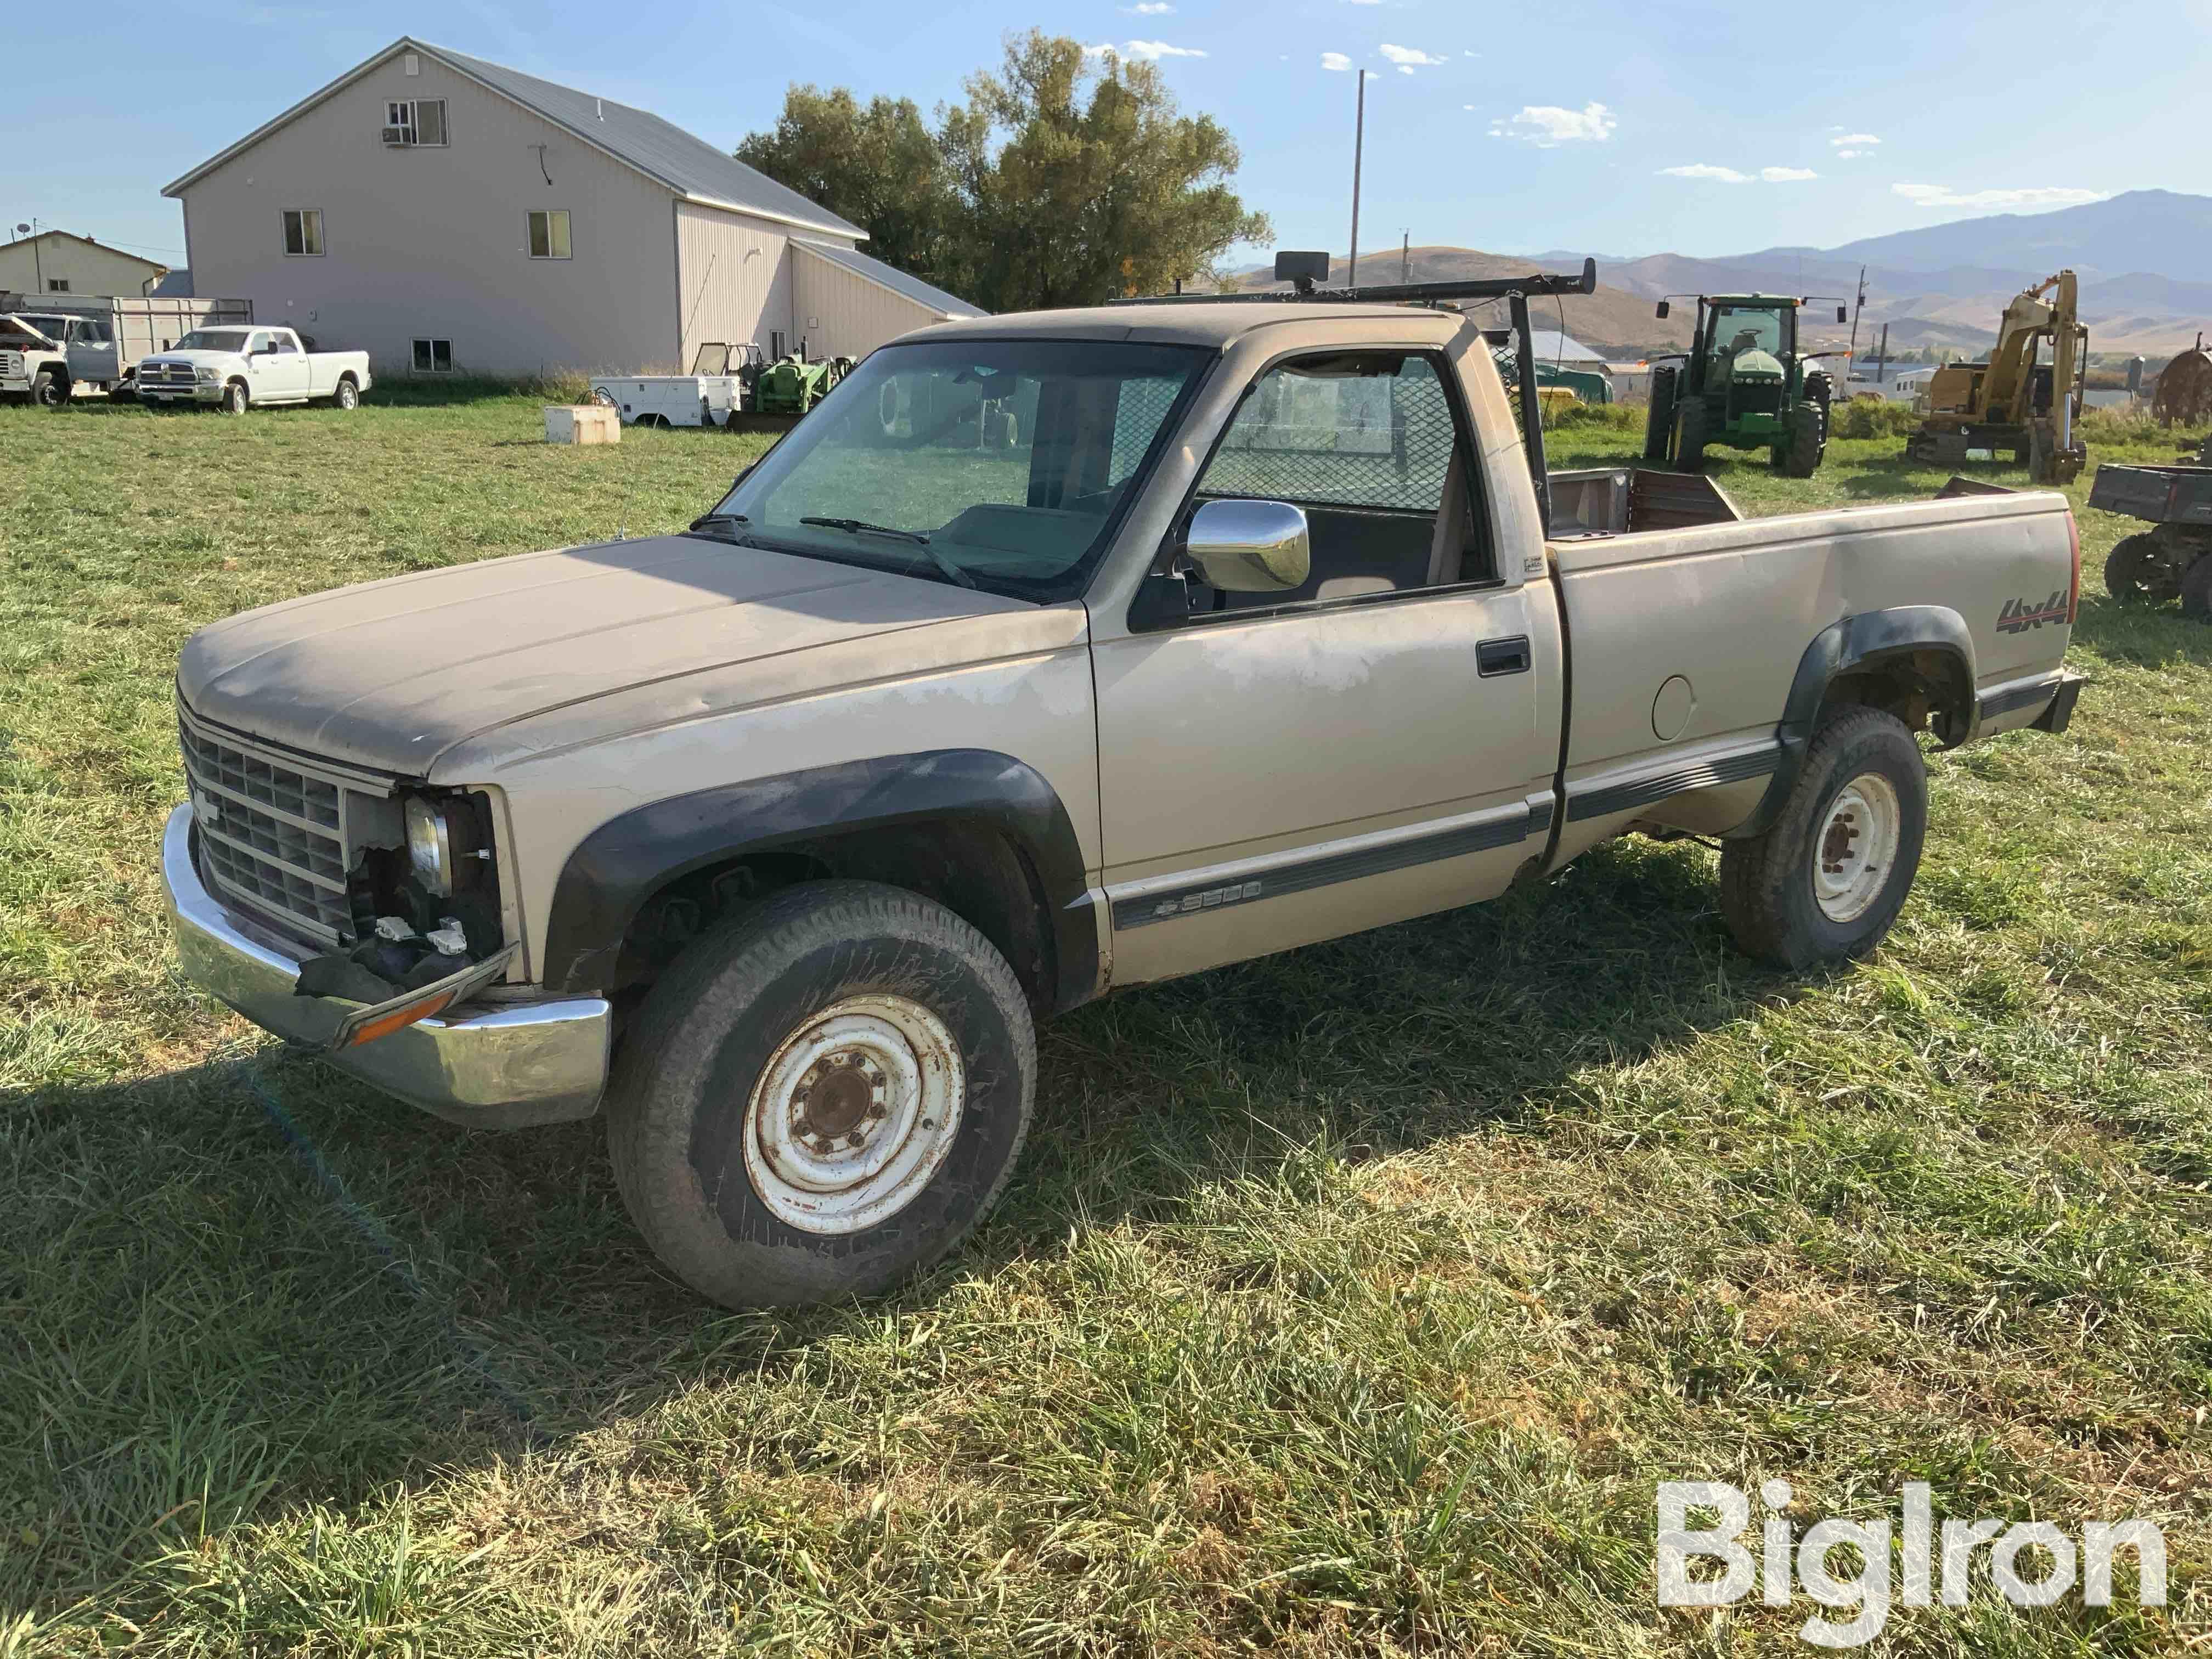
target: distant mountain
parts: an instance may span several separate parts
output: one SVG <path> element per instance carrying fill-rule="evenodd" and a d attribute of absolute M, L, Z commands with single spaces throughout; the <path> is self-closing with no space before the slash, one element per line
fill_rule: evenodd
<path fill-rule="evenodd" d="M 1826 259 L 1926 272 L 1961 265 L 2047 273 L 2063 266 L 2101 272 L 2154 272 L 2186 281 L 2212 279 L 2212 197 L 2148 189 L 2127 192 L 2098 202 L 2031 215 L 2007 214 L 1964 220 L 1857 240 L 1824 252 Z M 1763 260 L 1767 255 L 1752 254 L 1746 261 Z"/>

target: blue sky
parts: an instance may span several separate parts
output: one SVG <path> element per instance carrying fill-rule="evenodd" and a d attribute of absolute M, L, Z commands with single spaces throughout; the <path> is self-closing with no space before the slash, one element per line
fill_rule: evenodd
<path fill-rule="evenodd" d="M 811 4 L 632 0 L 619 8 L 496 3 L 382 7 L 116 0 L 88 14 L 46 5 L 17 9 L 6 31 L 19 73 L 0 112 L 0 222 L 66 228 L 182 263 L 181 216 L 159 186 L 404 33 L 650 108 L 720 145 L 771 122 L 791 80 L 913 96 L 926 107 L 957 96 L 963 75 L 997 58 L 1003 35 L 1034 25 L 1159 61 L 1186 109 L 1214 113 L 1243 145 L 1244 198 L 1273 216 L 1281 246 L 1345 246 L 1355 69 L 1370 68 L 1363 246 L 1452 243 L 1493 250 L 1728 254 L 1778 244 L 1820 246 L 1975 214 L 2052 206 L 2134 188 L 2207 189 L 2203 115 L 2212 67 L 2212 0 L 2148 0 L 2097 9 L 2047 0 L 1960 4 L 1857 0 L 1822 7 L 1612 1 L 1491 7 L 1450 0 L 1060 0 L 946 9 L 902 0 L 817 0 Z"/>

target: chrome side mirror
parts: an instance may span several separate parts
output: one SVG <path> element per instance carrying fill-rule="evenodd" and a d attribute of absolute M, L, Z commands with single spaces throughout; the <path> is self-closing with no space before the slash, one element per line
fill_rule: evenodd
<path fill-rule="evenodd" d="M 1204 502 L 1193 515 L 1184 550 L 1210 586 L 1228 592 L 1285 592 L 1298 588 L 1309 579 L 1311 565 L 1310 532 L 1305 514 L 1300 507 L 1280 502 L 1250 500 L 1220 500 Z"/>

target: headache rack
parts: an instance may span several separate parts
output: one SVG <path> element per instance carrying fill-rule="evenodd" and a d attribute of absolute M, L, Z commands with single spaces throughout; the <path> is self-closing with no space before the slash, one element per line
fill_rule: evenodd
<path fill-rule="evenodd" d="M 1322 288 L 1330 259 L 1325 252 L 1289 252 L 1275 255 L 1275 280 L 1291 282 L 1291 289 L 1221 294 L 1135 296 L 1109 300 L 1108 305 L 1198 305 L 1244 303 L 1404 303 L 1439 307 L 1462 301 L 1507 301 L 1510 327 L 1482 331 L 1487 344 L 1512 347 L 1516 355 L 1518 403 L 1528 463 L 1545 534 L 1550 536 L 1552 508 L 1528 309 L 1529 297 L 1593 294 L 1596 287 L 1596 263 L 1586 258 L 1579 274 L 1535 272 L 1521 276 Z"/>

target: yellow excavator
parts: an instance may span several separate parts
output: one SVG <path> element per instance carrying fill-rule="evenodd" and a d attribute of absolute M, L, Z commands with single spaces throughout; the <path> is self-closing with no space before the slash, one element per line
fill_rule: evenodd
<path fill-rule="evenodd" d="M 1929 385 L 1929 418 L 1908 441 L 1906 457 L 1917 462 L 1954 467 L 1965 462 L 1971 450 L 2011 451 L 2014 462 L 2026 464 L 2037 483 L 2062 484 L 2078 477 L 2087 460 L 2079 433 L 2088 332 L 2077 316 L 2077 281 L 2072 270 L 2063 270 L 2016 296 L 2004 311 L 1996 343 L 1986 362 L 1953 364 L 1936 370 Z M 2051 349 L 2044 362 L 2042 345 L 2047 339 Z"/>

